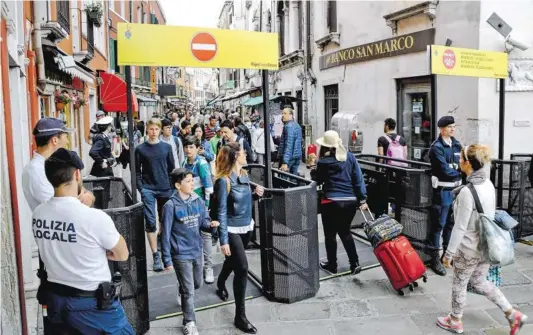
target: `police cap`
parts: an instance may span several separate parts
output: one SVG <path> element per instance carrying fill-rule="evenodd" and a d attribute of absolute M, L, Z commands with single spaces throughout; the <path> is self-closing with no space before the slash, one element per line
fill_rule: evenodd
<path fill-rule="evenodd" d="M 439 128 L 443 128 L 455 123 L 454 117 L 452 116 L 444 116 L 440 118 L 437 124 L 437 125 Z"/>

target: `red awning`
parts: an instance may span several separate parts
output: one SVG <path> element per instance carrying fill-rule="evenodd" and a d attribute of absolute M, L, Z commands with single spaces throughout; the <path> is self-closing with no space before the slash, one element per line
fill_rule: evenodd
<path fill-rule="evenodd" d="M 104 111 L 109 112 L 127 112 L 126 84 L 124 80 L 118 76 L 107 72 L 100 72 L 100 78 L 104 81 L 100 86 L 100 99 Z M 131 91 L 133 112 L 138 111 L 138 101 L 133 91 Z"/>

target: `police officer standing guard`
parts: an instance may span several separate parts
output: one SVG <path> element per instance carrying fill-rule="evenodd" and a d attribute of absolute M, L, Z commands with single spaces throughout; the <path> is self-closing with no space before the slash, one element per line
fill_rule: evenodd
<path fill-rule="evenodd" d="M 453 137 L 455 130 L 455 122 L 453 116 L 444 116 L 438 121 L 437 125 L 440 129 L 440 135 L 432 144 L 429 151 L 429 157 L 431 165 L 433 193 L 433 204 L 430 211 L 431 216 L 428 231 L 428 250 L 431 256 L 430 268 L 437 274 L 442 276 L 446 276 L 446 270 L 443 265 L 440 258 L 441 234 L 443 242 L 442 245 L 445 252 L 448 245 L 453 227 L 453 220 L 450 220 L 451 214 L 451 208 L 453 200 L 453 189 L 461 185 L 461 176 L 459 168 L 460 153 L 462 148 L 461 144 Z"/>
<path fill-rule="evenodd" d="M 33 213 L 32 228 L 46 270 L 39 273 L 41 281 L 37 297 L 43 308 L 43 315 L 45 319 L 45 334 L 133 334 L 133 330 L 118 299 L 118 281 L 112 280 L 108 261 L 126 261 L 129 255 L 125 240 L 117 231 L 111 218 L 103 211 L 85 206 L 77 198 L 82 186 L 81 170 L 85 167 L 75 152 L 60 148 L 45 161 L 45 175 L 54 188 L 54 197 L 37 207 Z"/>
<path fill-rule="evenodd" d="M 93 137 L 93 144 L 90 150 L 89 154 L 94 161 L 90 174 L 91 175 L 97 177 L 106 177 L 114 175 L 112 167 L 116 164 L 116 160 L 112 153 L 113 151 L 113 138 L 111 134 L 113 117 L 106 116 L 95 122 L 99 132 Z"/>

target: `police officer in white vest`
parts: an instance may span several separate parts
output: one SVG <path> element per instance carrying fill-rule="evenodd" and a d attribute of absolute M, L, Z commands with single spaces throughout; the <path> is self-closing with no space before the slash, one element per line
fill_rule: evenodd
<path fill-rule="evenodd" d="M 49 326 L 49 330 L 45 325 L 45 334 L 133 334 L 133 330 L 127 319 L 118 297 L 120 282 L 111 276 L 108 261 L 124 261 L 128 259 L 129 253 L 125 240 L 118 232 L 111 218 L 101 210 L 90 208 L 82 204 L 78 198 L 82 185 L 81 169 L 85 166 L 75 152 L 60 148 L 53 153 L 45 162 L 45 174 L 54 189 L 54 196 L 34 210 L 32 222 L 33 232 L 45 269 L 40 271 L 41 284 L 39 288 L 37 297 L 43 308 L 44 323 Z"/>

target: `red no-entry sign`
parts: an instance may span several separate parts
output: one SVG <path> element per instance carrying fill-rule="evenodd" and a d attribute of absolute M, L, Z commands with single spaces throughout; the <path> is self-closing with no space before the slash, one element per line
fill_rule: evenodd
<path fill-rule="evenodd" d="M 212 35 L 208 33 L 203 32 L 197 34 L 192 38 L 191 43 L 191 51 L 194 57 L 198 60 L 203 62 L 207 62 L 212 60 L 215 56 L 217 52 L 218 48 L 217 43 L 215 39 Z"/>

